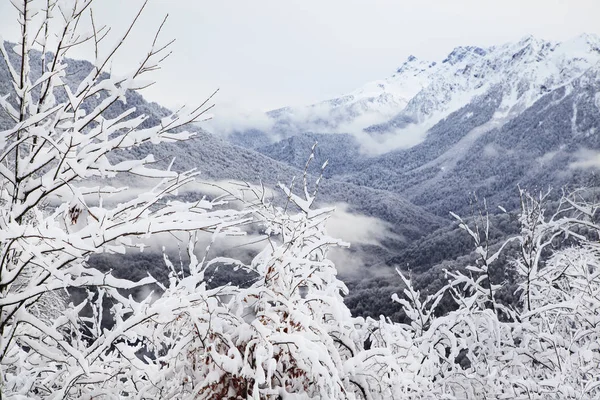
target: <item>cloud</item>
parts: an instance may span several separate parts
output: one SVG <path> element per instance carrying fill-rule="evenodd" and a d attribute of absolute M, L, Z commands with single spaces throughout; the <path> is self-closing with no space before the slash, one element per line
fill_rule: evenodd
<path fill-rule="evenodd" d="M 377 218 L 350 212 L 347 204 L 338 202 L 335 206 L 336 210 L 328 220 L 326 226 L 327 231 L 330 236 L 341 239 L 349 243 L 352 249 L 338 248 L 330 249 L 329 257 L 335 264 L 341 274 L 346 276 L 367 273 L 367 271 L 372 274 L 389 271 L 387 267 L 378 267 L 372 264 L 371 257 L 362 250 L 362 245 L 371 246 L 382 246 L 382 242 L 386 239 L 397 237 L 391 230 L 390 224 Z M 220 237 L 211 246 L 208 255 L 208 259 L 220 255 L 240 259 L 244 262 L 249 263 L 251 258 L 268 245 L 265 236 L 258 233 L 254 230 L 248 230 L 246 236 Z M 144 240 L 144 244 L 149 247 L 143 251 L 162 251 L 164 246 L 167 252 L 182 252 L 185 256 L 189 236 L 185 234 L 162 234 Z M 195 248 L 195 253 L 199 259 L 203 258 L 212 238 L 209 233 L 201 233 Z"/>
<path fill-rule="evenodd" d="M 283 110 L 274 118 L 265 113 L 240 110 L 236 110 L 235 107 L 227 108 L 223 114 L 215 113 L 215 117 L 204 125 L 208 130 L 216 134 L 227 136 L 235 132 L 242 132 L 252 130 L 258 130 L 264 132 L 273 143 L 288 137 L 305 132 L 332 134 L 342 133 L 354 136 L 363 153 L 370 155 L 377 155 L 393 150 L 411 148 L 424 140 L 428 130 L 437 119 L 420 124 L 411 124 L 405 127 L 382 132 L 365 132 L 366 127 L 387 123 L 401 110 L 390 112 L 375 110 L 359 110 L 355 112 L 344 108 L 332 108 L 324 103 L 318 103 L 313 105 L 304 107 L 296 107 Z"/>
<path fill-rule="evenodd" d="M 372 273 L 376 271 L 377 267 L 373 265 L 368 265 L 368 254 L 364 254 L 359 248 L 363 245 L 374 246 L 382 246 L 382 241 L 397 236 L 390 231 L 390 224 L 377 218 L 350 212 L 347 204 L 338 202 L 335 206 L 336 210 L 328 220 L 326 226 L 327 232 L 330 236 L 341 239 L 351 244 L 352 250 L 341 248 L 330 248 L 329 258 L 335 263 L 341 275 L 353 275 L 359 273 L 364 273 L 368 270 Z M 243 262 L 249 262 L 252 257 L 268 245 L 265 236 L 249 231 L 245 236 L 219 237 L 210 247 L 209 258 L 218 254 L 224 255 L 235 258 L 244 258 Z M 147 248 L 143 251 L 162 252 L 163 246 L 168 253 L 179 252 L 187 255 L 188 233 L 156 235 L 143 240 Z M 207 233 L 201 233 L 195 248 L 195 254 L 201 259 L 204 255 L 212 237 Z"/>
<path fill-rule="evenodd" d="M 491 143 L 486 145 L 483 149 L 483 153 L 484 157 L 491 158 L 495 158 L 497 157 L 501 154 L 493 143 Z"/>
<path fill-rule="evenodd" d="M 575 155 L 577 161 L 570 164 L 570 168 L 577 169 L 596 169 L 600 168 L 600 151 L 589 149 L 580 149 Z"/>
<path fill-rule="evenodd" d="M 401 129 L 396 129 L 386 132 L 378 134 L 379 133 L 372 134 L 365 132 L 359 135 L 355 135 L 360 145 L 363 152 L 368 155 L 373 156 L 383 154 L 395 150 L 408 149 L 422 142 L 425 138 L 429 129 L 429 125 L 423 125 L 412 124 Z"/>
<path fill-rule="evenodd" d="M 334 263 L 339 274 L 342 279 L 349 278 L 355 278 L 364 279 L 368 277 L 383 277 L 397 274 L 394 269 L 381 262 L 377 263 L 370 261 L 370 257 L 362 251 L 354 251 L 344 248 L 331 248 L 328 253 L 328 258 Z"/>
<path fill-rule="evenodd" d="M 379 245 L 382 240 L 388 238 L 392 235 L 389 223 L 374 217 L 349 212 L 349 206 L 345 203 L 337 203 L 335 206 L 336 210 L 327 222 L 326 228 L 329 235 L 339 238 L 352 244 L 360 244 Z"/>
<path fill-rule="evenodd" d="M 340 248 L 331 248 L 328 253 L 328 258 L 334 263 L 339 274 L 343 276 L 356 276 L 367 270 L 363 259 L 359 254 L 351 252 L 349 249 Z"/>
<path fill-rule="evenodd" d="M 543 165 L 549 163 L 558 153 L 558 151 L 550 151 L 537 158 L 536 160 L 538 163 Z"/>
<path fill-rule="evenodd" d="M 209 131 L 216 134 L 221 134 L 226 136 L 237 131 L 242 131 L 250 129 L 255 129 L 263 131 L 268 131 L 272 129 L 275 121 L 262 111 L 257 109 L 245 108 L 232 102 L 227 103 L 218 103 L 216 107 L 212 110 L 212 119 L 204 123 L 203 127 Z"/>
<path fill-rule="evenodd" d="M 361 250 L 361 246 L 377 246 L 382 247 L 385 240 L 393 239 L 402 240 L 392 231 L 389 223 L 374 217 L 351 212 L 348 203 L 337 203 L 332 205 L 336 209 L 326 223 L 326 228 L 329 235 L 343 240 L 351 244 L 353 250 L 339 249 L 332 249 L 330 256 L 342 274 L 347 275 L 375 271 L 376 267 L 370 264 L 369 255 Z M 252 257 L 268 245 L 266 237 L 257 230 L 257 224 L 241 228 L 247 233 L 242 236 L 219 237 L 211 244 L 213 238 L 210 233 L 200 232 L 195 248 L 195 253 L 199 259 L 203 258 L 210 244 L 208 259 L 218 255 L 236 258 L 248 263 Z M 139 251 L 154 252 L 180 253 L 185 261 L 187 257 L 187 248 L 190 237 L 188 233 L 165 233 L 143 238 L 131 238 L 131 245 L 136 247 L 128 247 L 127 252 L 132 253 Z M 179 195 L 192 194 L 214 198 L 228 192 L 234 192 L 243 187 L 247 187 L 246 183 L 231 181 L 210 181 L 208 182 L 194 182 L 185 186 L 179 191 Z M 127 201 L 140 194 L 147 193 L 151 180 L 140 180 L 133 182 L 110 182 L 113 186 L 117 187 L 129 184 L 129 188 L 103 199 L 103 203 L 109 207 L 118 203 Z M 268 198 L 278 195 L 274 188 L 264 187 L 265 195 Z M 87 203 L 91 206 L 97 204 L 97 197 L 90 196 Z M 260 186 L 250 185 L 250 189 L 263 190 Z M 223 207 L 239 207 L 239 204 L 232 203 Z"/>
<path fill-rule="evenodd" d="M 387 222 L 377 218 L 350 212 L 348 204 L 344 203 L 335 204 L 336 209 L 328 221 L 326 227 L 327 231 L 330 236 L 342 239 L 350 244 L 350 248 L 331 248 L 327 257 L 333 261 L 337 269 L 342 276 L 358 276 L 363 277 L 367 274 L 379 276 L 389 274 L 391 270 L 386 266 L 381 264 L 381 260 L 364 247 L 373 247 L 371 246 L 384 247 L 383 241 L 391 239 L 402 240 L 399 236 L 391 231 L 391 225 Z"/>

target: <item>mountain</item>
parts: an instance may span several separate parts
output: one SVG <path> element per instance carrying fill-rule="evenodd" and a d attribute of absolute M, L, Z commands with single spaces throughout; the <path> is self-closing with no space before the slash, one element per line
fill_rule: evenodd
<path fill-rule="evenodd" d="M 537 191 L 544 191 L 551 187 L 558 189 L 564 186 L 599 186 L 595 174 L 591 169 L 576 168 L 589 151 L 591 155 L 600 148 L 600 117 L 597 104 L 597 94 L 600 90 L 599 67 L 594 66 L 578 78 L 544 95 L 520 113 L 505 121 L 492 118 L 484 122 L 471 123 L 465 118 L 477 107 L 480 118 L 487 119 L 500 99 L 501 93 L 491 92 L 455 112 L 432 128 L 424 142 L 408 150 L 394 151 L 361 163 L 352 174 L 346 176 L 347 181 L 386 189 L 406 196 L 416 204 L 426 205 L 429 211 L 442 215 L 451 210 L 466 210 L 465 193 L 474 192 L 492 203 L 511 208 L 517 206 L 514 191 L 517 185 Z"/>
<path fill-rule="evenodd" d="M 496 118 L 506 117 L 520 112 L 529 107 L 543 95 L 575 79 L 600 60 L 600 40 L 597 36 L 585 34 L 563 43 L 546 41 L 529 36 L 517 42 L 486 48 L 471 46 L 457 47 L 442 61 L 423 61 L 411 55 L 389 78 L 369 83 L 351 93 L 312 105 L 301 107 L 288 107 L 268 112 L 266 116 L 272 120 L 272 129 L 261 134 L 254 129 L 253 138 L 261 138 L 260 145 L 264 145 L 265 137 L 278 140 L 306 132 L 333 133 L 350 133 L 363 141 L 367 151 L 380 153 L 388 151 L 392 148 L 406 148 L 424 140 L 429 129 L 453 112 L 491 90 L 500 91 L 503 100 L 498 104 Z M 234 141 L 248 139 L 244 132 L 236 132 L 231 135 Z"/>
<path fill-rule="evenodd" d="M 457 47 L 444 59 L 438 62 L 421 61 L 412 56 L 388 79 L 368 84 L 353 94 L 302 108 L 277 110 L 267 115 L 275 119 L 273 131 L 263 132 L 261 143 L 255 146 L 256 151 L 299 168 L 307 155 L 308 141 L 318 141 L 326 153 L 333 155 L 329 175 L 334 179 L 397 193 L 443 218 L 451 211 L 469 213 L 469 199 L 472 193 L 508 208 L 515 207 L 516 185 L 538 190 L 567 185 L 596 185 L 595 176 L 590 170 L 574 168 L 586 164 L 582 157 L 598 149 L 598 74 L 600 59 L 600 37 L 584 34 L 563 43 L 551 42 L 528 36 L 517 42 L 485 48 L 471 46 Z M 367 114 L 389 115 L 395 103 L 395 115 L 385 121 L 355 130 L 334 130 L 346 126 L 337 122 L 320 124 L 322 131 L 315 130 L 315 109 L 323 112 L 326 104 L 333 121 L 357 121 Z M 383 99 L 392 94 L 398 101 L 383 103 L 368 100 L 369 107 L 357 107 L 368 99 Z M 265 145 L 264 137 L 273 139 L 285 136 L 282 140 Z M 235 141 L 244 134 L 239 132 L 229 139 Z M 326 112 L 320 119 L 327 121 Z"/>
<path fill-rule="evenodd" d="M 501 92 L 502 101 L 498 106 L 498 112 L 504 114 L 517 113 L 529 107 L 543 95 L 573 80 L 600 61 L 600 38 L 594 35 L 584 34 L 566 42 L 560 43 L 547 41 L 528 36 L 517 42 L 486 48 L 469 46 L 456 48 L 440 63 L 435 65 L 428 73 L 427 83 L 394 118 L 381 125 L 377 125 L 367 128 L 372 131 L 387 131 L 405 126 L 407 121 L 421 123 L 440 120 L 477 97 L 492 90 Z"/>
<path fill-rule="evenodd" d="M 274 131 L 282 135 L 288 136 L 292 133 L 299 132 L 309 129 L 318 132 L 343 132 L 361 127 L 365 128 L 379 121 L 385 121 L 395 116 L 399 110 L 405 108 L 411 99 L 426 86 L 430 74 L 435 67 L 435 63 L 424 62 L 411 55 L 405 64 L 401 66 L 392 77 L 378 81 L 371 82 L 352 92 L 337 98 L 325 101 L 302 108 L 294 108 L 288 107 L 272 111 L 267 114 L 275 121 Z"/>

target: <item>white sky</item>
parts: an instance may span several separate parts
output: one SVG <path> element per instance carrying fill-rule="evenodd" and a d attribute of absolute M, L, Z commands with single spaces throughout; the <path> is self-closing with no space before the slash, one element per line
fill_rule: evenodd
<path fill-rule="evenodd" d="M 168 106 L 184 103 L 196 104 L 217 88 L 221 88 L 216 103 L 223 109 L 271 109 L 289 105 L 307 104 L 349 92 L 372 80 L 388 77 L 411 53 L 422 59 L 440 60 L 457 45 L 492 45 L 516 40 L 528 34 L 551 40 L 565 40 L 584 32 L 600 34 L 600 0 L 441 0 L 433 1 L 411 0 L 151 0 L 129 46 L 121 52 L 117 69 L 132 65 L 147 47 L 145 37 L 152 35 L 165 13 L 170 14 L 164 33 L 164 39 L 177 38 L 173 56 L 164 63 L 163 70 L 154 74 L 157 84 L 142 93 L 148 98 Z M 93 10 L 97 18 L 107 24 L 123 26 L 135 13 L 141 0 L 97 0 Z M 16 27 L 13 10 L 8 0 L 0 2 L 0 31 L 6 39 L 15 39 Z"/>

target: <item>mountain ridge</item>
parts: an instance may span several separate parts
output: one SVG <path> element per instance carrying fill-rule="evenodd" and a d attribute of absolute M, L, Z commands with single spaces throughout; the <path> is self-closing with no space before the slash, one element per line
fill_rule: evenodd
<path fill-rule="evenodd" d="M 307 137 L 314 138 L 333 155 L 337 163 L 331 163 L 330 178 L 398 193 L 440 217 L 446 217 L 449 211 L 464 213 L 469 211 L 469 197 L 473 194 L 486 197 L 504 207 L 516 206 L 510 197 L 517 185 L 528 186 L 540 190 L 567 185 L 596 185 L 592 171 L 575 167 L 586 164 L 580 160 L 582 154 L 599 150 L 600 145 L 595 138 L 600 126 L 598 119 L 600 83 L 597 78 L 600 70 L 600 37 L 584 34 L 565 42 L 551 42 L 528 36 L 517 42 L 484 48 L 473 46 L 456 47 L 440 64 L 420 60 L 412 56 L 398 69 L 395 78 L 423 80 L 424 75 L 430 81 L 390 120 L 383 124 L 370 126 L 360 134 L 344 132 L 332 133 L 291 130 L 283 140 L 266 145 L 262 143 L 254 148 L 261 153 L 299 168 L 301 160 L 307 156 Z M 364 151 L 365 138 L 384 147 L 385 151 L 372 154 Z M 418 136 L 419 140 L 409 146 L 395 146 L 407 134 Z"/>
<path fill-rule="evenodd" d="M 333 99 L 301 107 L 285 107 L 265 113 L 272 124 L 270 129 L 264 131 L 260 145 L 265 145 L 265 137 L 274 142 L 305 132 L 326 133 L 350 133 L 363 143 L 363 150 L 372 153 L 383 153 L 392 149 L 412 147 L 423 140 L 429 130 L 438 122 L 493 87 L 500 87 L 503 92 L 503 103 L 498 106 L 507 114 L 529 107 L 543 95 L 582 75 L 585 71 L 600 61 L 600 39 L 597 35 L 584 34 L 563 42 L 552 42 L 528 36 L 516 42 L 486 48 L 474 46 L 460 46 L 453 49 L 446 58 L 439 62 L 421 60 L 412 55 L 388 78 L 367 83 L 357 90 Z M 243 131 L 233 132 L 233 143 L 242 136 Z M 258 147 L 246 142 L 247 147 Z"/>

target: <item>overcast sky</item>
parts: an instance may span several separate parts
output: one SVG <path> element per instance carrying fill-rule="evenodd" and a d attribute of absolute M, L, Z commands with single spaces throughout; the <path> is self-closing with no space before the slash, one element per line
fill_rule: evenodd
<path fill-rule="evenodd" d="M 150 99 L 169 106 L 184 103 L 196 103 L 215 89 L 221 88 L 216 104 L 224 109 L 238 108 L 266 110 L 288 105 L 301 105 L 333 97 L 355 89 L 372 80 L 388 77 L 411 53 L 421 59 L 440 60 L 456 46 L 469 44 L 484 46 L 513 41 L 528 34 L 551 40 L 565 40 L 584 32 L 600 34 L 600 0 L 440 0 L 436 1 L 344 0 L 151 0 L 130 44 L 121 54 L 119 68 L 134 64 L 145 48 L 145 39 L 160 22 L 165 12 L 170 14 L 163 38 L 177 38 L 173 48 L 174 54 L 154 76 L 158 83 L 144 93 Z M 104 23 L 123 26 L 141 4 L 141 0 L 96 0 L 93 13 Z M 14 13 L 8 0 L 0 0 L 0 31 L 6 39 L 15 39 Z"/>

